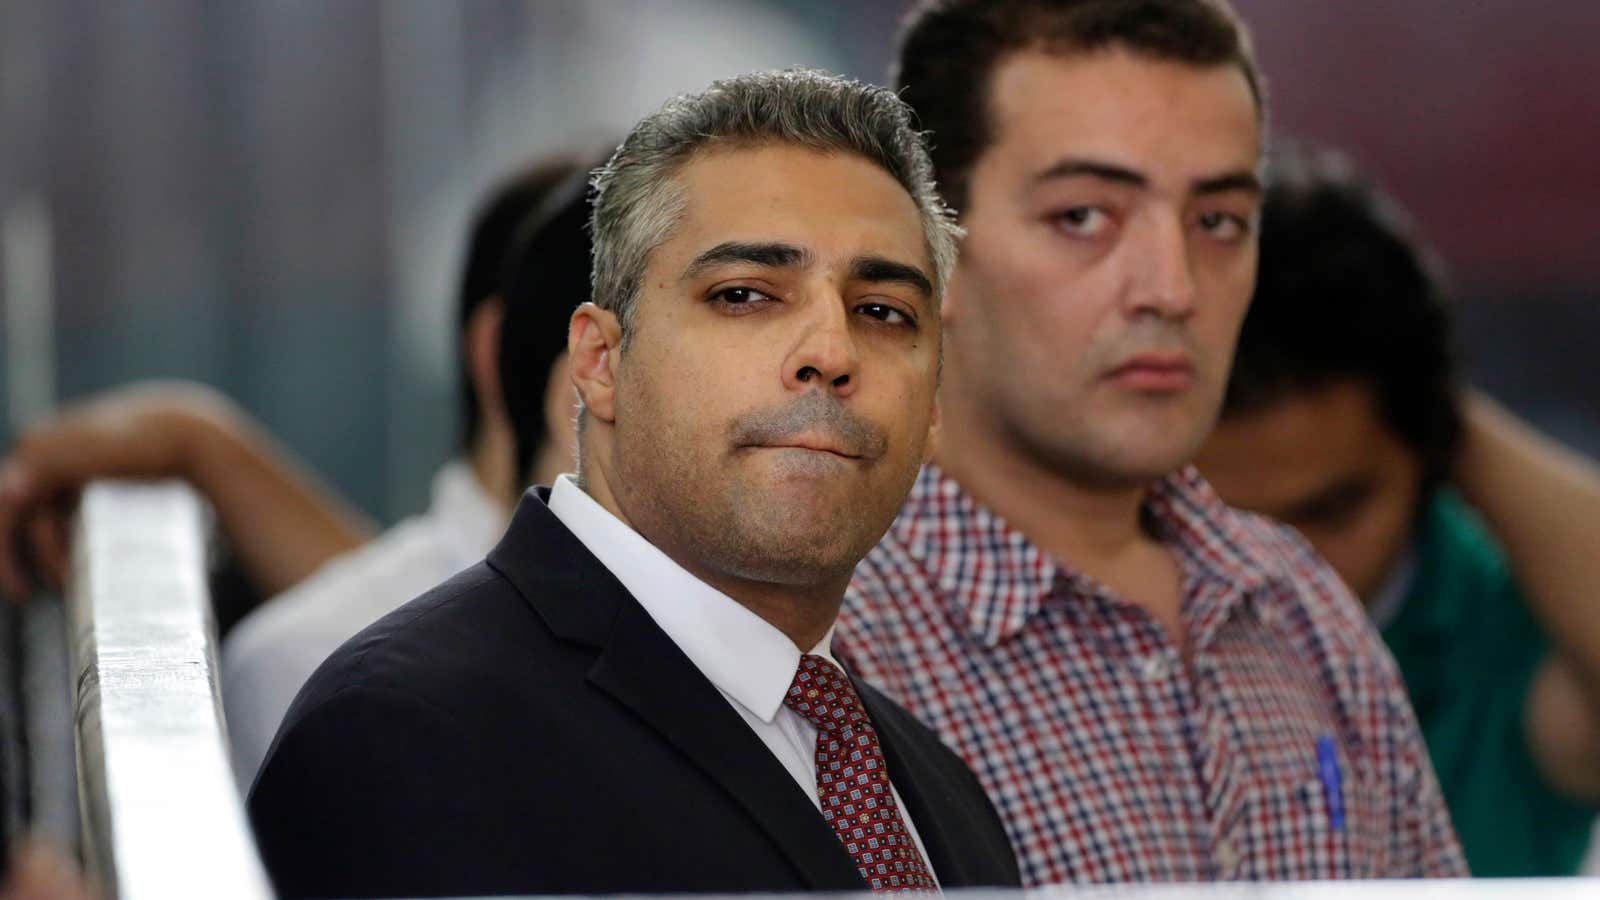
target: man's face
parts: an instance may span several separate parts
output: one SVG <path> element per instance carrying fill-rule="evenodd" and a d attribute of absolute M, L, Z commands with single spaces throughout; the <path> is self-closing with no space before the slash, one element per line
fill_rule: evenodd
<path fill-rule="evenodd" d="M 1144 483 L 1187 461 L 1213 423 L 1229 369 L 1233 347 L 1253 286 L 1256 261 L 1258 118 L 1246 79 L 1234 66 L 1194 67 L 1108 50 L 1065 57 L 1025 51 L 1002 61 L 993 74 L 988 94 L 993 140 L 973 167 L 962 223 L 969 229 L 947 300 L 949 391 L 962 390 L 985 423 L 1045 468 L 1077 480 L 1118 486 Z"/>
<path fill-rule="evenodd" d="M 617 501 L 636 529 L 697 573 L 784 584 L 843 583 L 897 513 L 922 461 L 934 411 L 941 329 L 932 283 L 934 274 L 914 200 L 888 173 L 862 158 L 779 145 L 702 151 L 678 171 L 687 207 L 673 235 L 650 253 L 631 341 L 616 363 L 615 463 Z"/>
<path fill-rule="evenodd" d="M 1202 472 L 1228 504 L 1276 518 L 1298 529 L 1358 595 L 1369 602 L 1402 553 L 1413 529 L 1422 468 L 1416 455 L 1383 424 L 1371 389 L 1359 381 L 1340 381 L 1326 387 L 1300 392 L 1267 407 L 1230 417 L 1220 422 L 1196 460 Z"/>

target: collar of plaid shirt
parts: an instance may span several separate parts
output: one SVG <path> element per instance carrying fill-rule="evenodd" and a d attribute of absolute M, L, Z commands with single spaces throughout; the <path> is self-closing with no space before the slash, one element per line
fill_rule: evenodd
<path fill-rule="evenodd" d="M 952 600 L 968 620 L 972 636 L 992 648 L 1020 632 L 1050 598 L 1068 596 L 1090 597 L 1115 606 L 1126 603 L 1098 581 L 1071 568 L 1036 547 L 1026 536 L 964 492 L 958 484 L 933 465 L 927 465 L 893 528 L 912 557 L 927 565 L 942 594 Z M 1191 465 L 1155 482 L 1140 509 L 1146 520 L 1177 552 L 1186 582 L 1198 579 L 1219 589 L 1199 592 L 1186 583 L 1184 617 L 1193 646 L 1204 646 L 1222 621 L 1246 604 L 1265 622 L 1280 613 L 1272 599 L 1284 592 L 1263 589 L 1288 577 L 1283 560 L 1246 531 Z M 951 552 L 951 548 L 970 548 L 973 552 Z"/>

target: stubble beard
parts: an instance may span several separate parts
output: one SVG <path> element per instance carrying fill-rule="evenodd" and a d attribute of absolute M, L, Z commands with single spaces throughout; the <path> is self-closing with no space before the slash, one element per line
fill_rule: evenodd
<path fill-rule="evenodd" d="M 750 582 L 797 587 L 844 585 L 860 558 L 875 544 L 882 530 L 865 537 L 870 527 L 861 504 L 845 504 L 824 514 L 787 500 L 785 492 L 735 477 L 741 465 L 726 448 L 699 454 L 682 449 L 688 445 L 666 425 L 639 429 L 636 436 L 619 431 L 614 453 L 622 502 L 637 531 L 673 556 L 688 556 L 691 567 Z"/>

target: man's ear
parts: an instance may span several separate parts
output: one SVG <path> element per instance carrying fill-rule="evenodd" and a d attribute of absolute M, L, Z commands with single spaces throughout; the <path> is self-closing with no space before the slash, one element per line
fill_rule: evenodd
<path fill-rule="evenodd" d="M 928 436 L 923 454 L 922 462 L 925 466 L 934 459 L 942 430 L 942 401 L 937 393 L 936 395 L 932 415 L 930 420 Z"/>
<path fill-rule="evenodd" d="M 493 295 L 481 301 L 469 317 L 462 340 L 466 375 L 470 380 L 486 421 L 504 420 L 505 415 L 498 366 L 500 338 L 506 305 L 500 296 Z"/>
<path fill-rule="evenodd" d="M 572 380 L 587 413 L 604 422 L 611 423 L 615 417 L 616 364 L 621 338 L 621 325 L 615 314 L 586 301 L 575 310 L 569 322 L 568 357 Z"/>

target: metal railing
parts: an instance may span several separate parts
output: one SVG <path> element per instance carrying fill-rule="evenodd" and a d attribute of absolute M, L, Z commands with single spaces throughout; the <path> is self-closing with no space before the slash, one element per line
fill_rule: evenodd
<path fill-rule="evenodd" d="M 208 510 L 192 489 L 180 483 L 97 482 L 84 492 L 75 526 L 67 598 L 68 636 L 75 691 L 77 765 L 85 863 L 112 896 L 125 899 L 272 898 L 230 768 L 217 676 L 216 637 L 207 585 Z"/>

